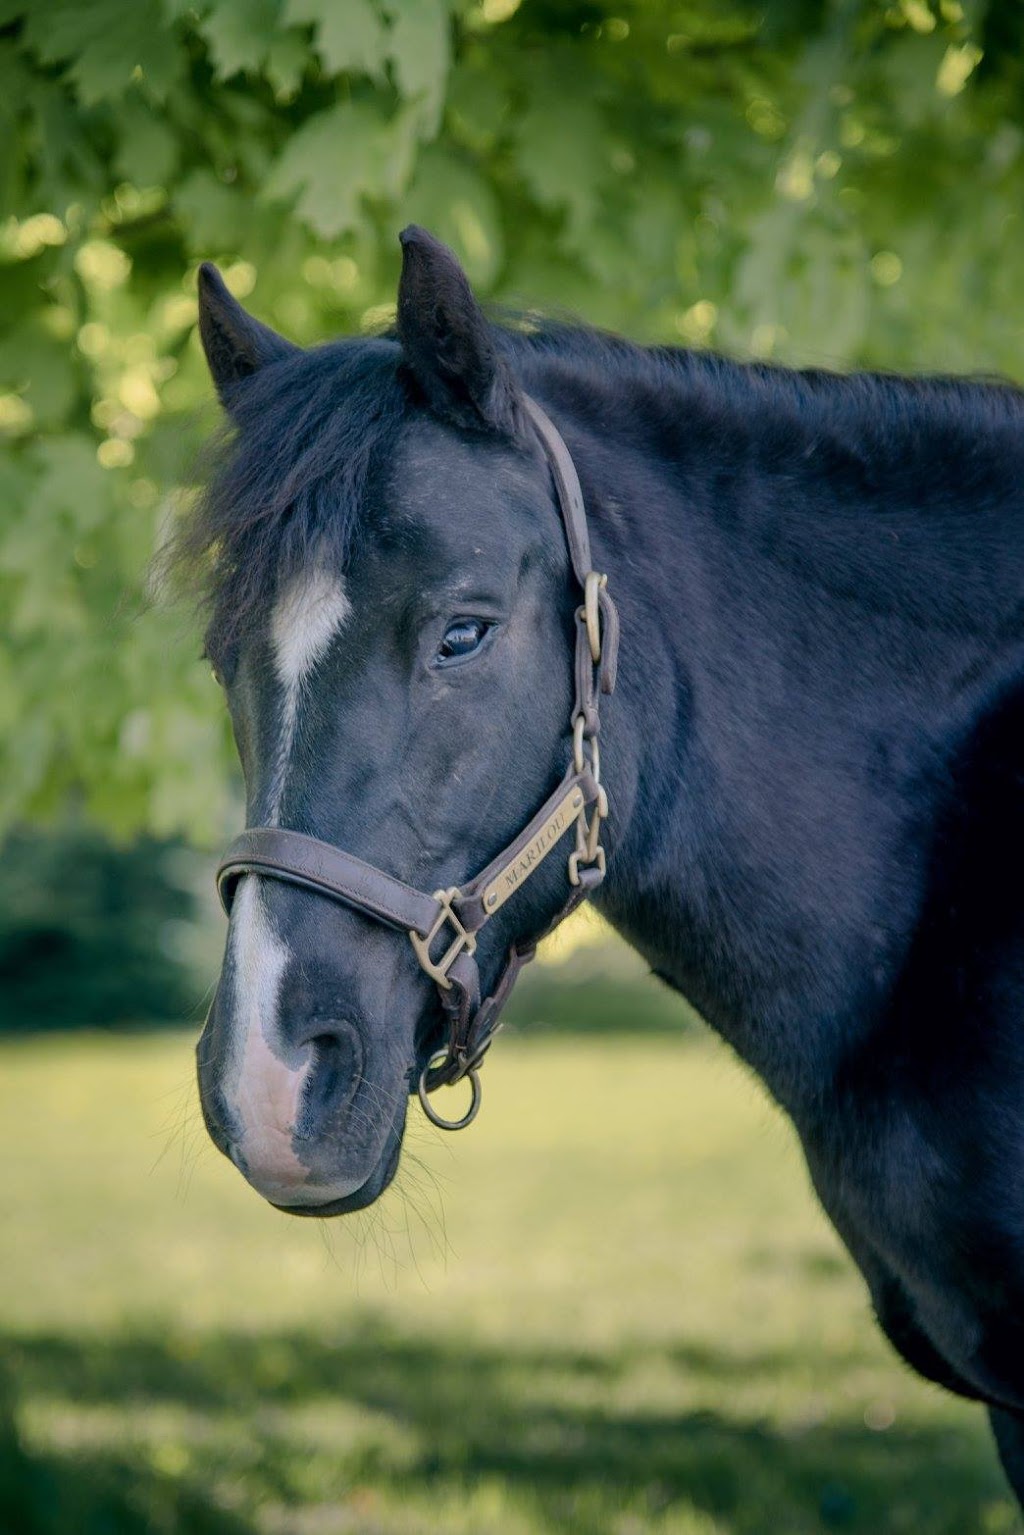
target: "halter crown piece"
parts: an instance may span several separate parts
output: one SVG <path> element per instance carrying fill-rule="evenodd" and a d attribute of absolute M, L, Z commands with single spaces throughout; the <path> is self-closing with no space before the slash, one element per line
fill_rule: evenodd
<path fill-rule="evenodd" d="M 573 575 L 584 597 L 575 614 L 575 695 L 571 718 L 572 760 L 560 784 L 518 834 L 479 874 L 462 884 L 429 895 L 327 843 L 290 830 L 264 827 L 246 829 L 228 848 L 216 873 L 218 893 L 228 915 L 240 877 L 252 873 L 311 889 L 407 934 L 420 965 L 436 984 L 448 1029 L 447 1045 L 430 1059 L 418 1081 L 419 1098 L 428 1117 L 443 1129 L 462 1129 L 475 1118 L 481 1099 L 478 1069 L 499 1025 L 500 1014 L 522 967 L 534 956 L 537 942 L 561 923 L 604 879 L 606 862 L 600 829 L 608 814 L 608 798 L 600 780 L 599 700 L 614 690 L 619 636 L 618 614 L 607 588 L 607 577 L 593 570 L 584 498 L 573 460 L 558 430 L 536 402 L 524 396 L 526 409 L 548 462 L 565 530 Z M 515 941 L 510 947 L 491 995 L 482 1000 L 475 953 L 479 931 L 563 840 L 574 829 L 574 847 L 566 862 L 567 900 L 544 932 L 532 941 Z M 465 1077 L 471 1082 L 472 1100 L 463 1118 L 446 1121 L 431 1104 L 428 1094 Z"/>

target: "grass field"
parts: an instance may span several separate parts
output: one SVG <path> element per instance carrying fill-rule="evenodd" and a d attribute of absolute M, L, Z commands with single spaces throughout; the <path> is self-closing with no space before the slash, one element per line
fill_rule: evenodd
<path fill-rule="evenodd" d="M 206 1143 L 196 1116 L 187 1035 L 9 1041 L 0 1049 L 0 1199 L 4 1239 L 0 1292 L 0 1415 L 10 1407 L 0 1446 L 0 1528 L 4 1535 L 349 1535 L 577 1535 L 794 1535 L 830 1529 L 876 1535 L 996 1535 L 1018 1528 L 979 1413 L 912 1378 L 874 1333 L 862 1289 L 812 1202 L 790 1133 L 720 1047 L 693 1033 L 682 1036 L 502 1038 L 486 1068 L 484 1113 L 470 1132 L 446 1139 L 415 1114 L 400 1184 L 377 1213 L 334 1224 L 291 1220 L 266 1208 Z"/>

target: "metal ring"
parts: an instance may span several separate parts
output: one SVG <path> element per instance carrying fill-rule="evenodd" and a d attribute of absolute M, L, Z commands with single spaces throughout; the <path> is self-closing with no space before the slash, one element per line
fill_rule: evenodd
<path fill-rule="evenodd" d="M 420 1074 L 417 1090 L 420 1103 L 428 1119 L 437 1127 L 447 1131 L 456 1131 L 468 1127 L 475 1118 L 479 1110 L 482 1094 L 478 1071 L 473 1067 L 468 1068 L 464 1075 L 471 1083 L 472 1094 L 470 1104 L 464 1116 L 457 1120 L 446 1120 L 434 1107 L 430 1100 L 426 1083 L 427 1075 L 436 1062 L 446 1058 L 446 1052 L 441 1052 L 429 1061 Z"/>

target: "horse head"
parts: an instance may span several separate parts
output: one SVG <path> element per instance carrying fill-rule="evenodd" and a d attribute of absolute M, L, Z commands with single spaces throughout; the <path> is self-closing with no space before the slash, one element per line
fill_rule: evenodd
<path fill-rule="evenodd" d="M 315 839 L 420 892 L 458 886 L 510 844 L 566 773 L 574 682 L 571 648 L 577 602 L 555 483 L 503 334 L 486 321 L 454 256 L 425 232 L 405 231 L 395 333 L 302 350 L 248 316 L 209 266 L 200 276 L 200 328 L 207 359 L 231 428 L 225 452 L 184 541 L 208 574 L 207 654 L 225 693 L 245 782 L 247 825 Z M 244 859 L 233 875 L 224 966 L 198 1049 L 200 1095 L 211 1137 L 267 1200 L 294 1213 L 325 1215 L 361 1209 L 385 1190 L 398 1165 L 409 1096 L 445 1036 L 444 999 L 398 926 L 291 879 L 268 877 Z M 536 872 L 479 932 L 474 959 L 482 994 L 494 987 L 512 945 L 536 938 L 566 902 L 566 862 L 537 857 Z"/>

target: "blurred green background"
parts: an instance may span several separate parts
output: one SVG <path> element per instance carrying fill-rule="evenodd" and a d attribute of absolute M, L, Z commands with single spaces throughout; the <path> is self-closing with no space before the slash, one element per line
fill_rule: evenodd
<path fill-rule="evenodd" d="M 689 1014 L 592 920 L 559 937 L 525 979 L 487 1074 L 487 1110 L 469 1136 L 445 1140 L 416 1119 L 398 1188 L 369 1216 L 337 1225 L 289 1222 L 261 1205 L 204 1141 L 188 1059 L 223 937 L 209 886 L 209 851 L 238 820 L 237 784 L 225 719 L 187 607 L 154 597 L 149 565 L 191 497 L 197 446 L 216 419 L 195 333 L 195 267 L 209 257 L 257 314 L 303 343 L 381 326 L 392 315 L 401 225 L 421 221 L 454 246 L 485 299 L 576 315 L 634 337 L 798 363 L 1024 375 L 1024 11 L 1020 0 L 599 0 L 0 0 L 0 1173 L 0 1535 L 497 1531 L 504 1535 L 722 1535 L 829 1530 L 997 1535 L 1017 1527 L 979 1415 L 910 1378 L 873 1333 L 861 1288 L 811 1201 L 790 1135 Z"/>

